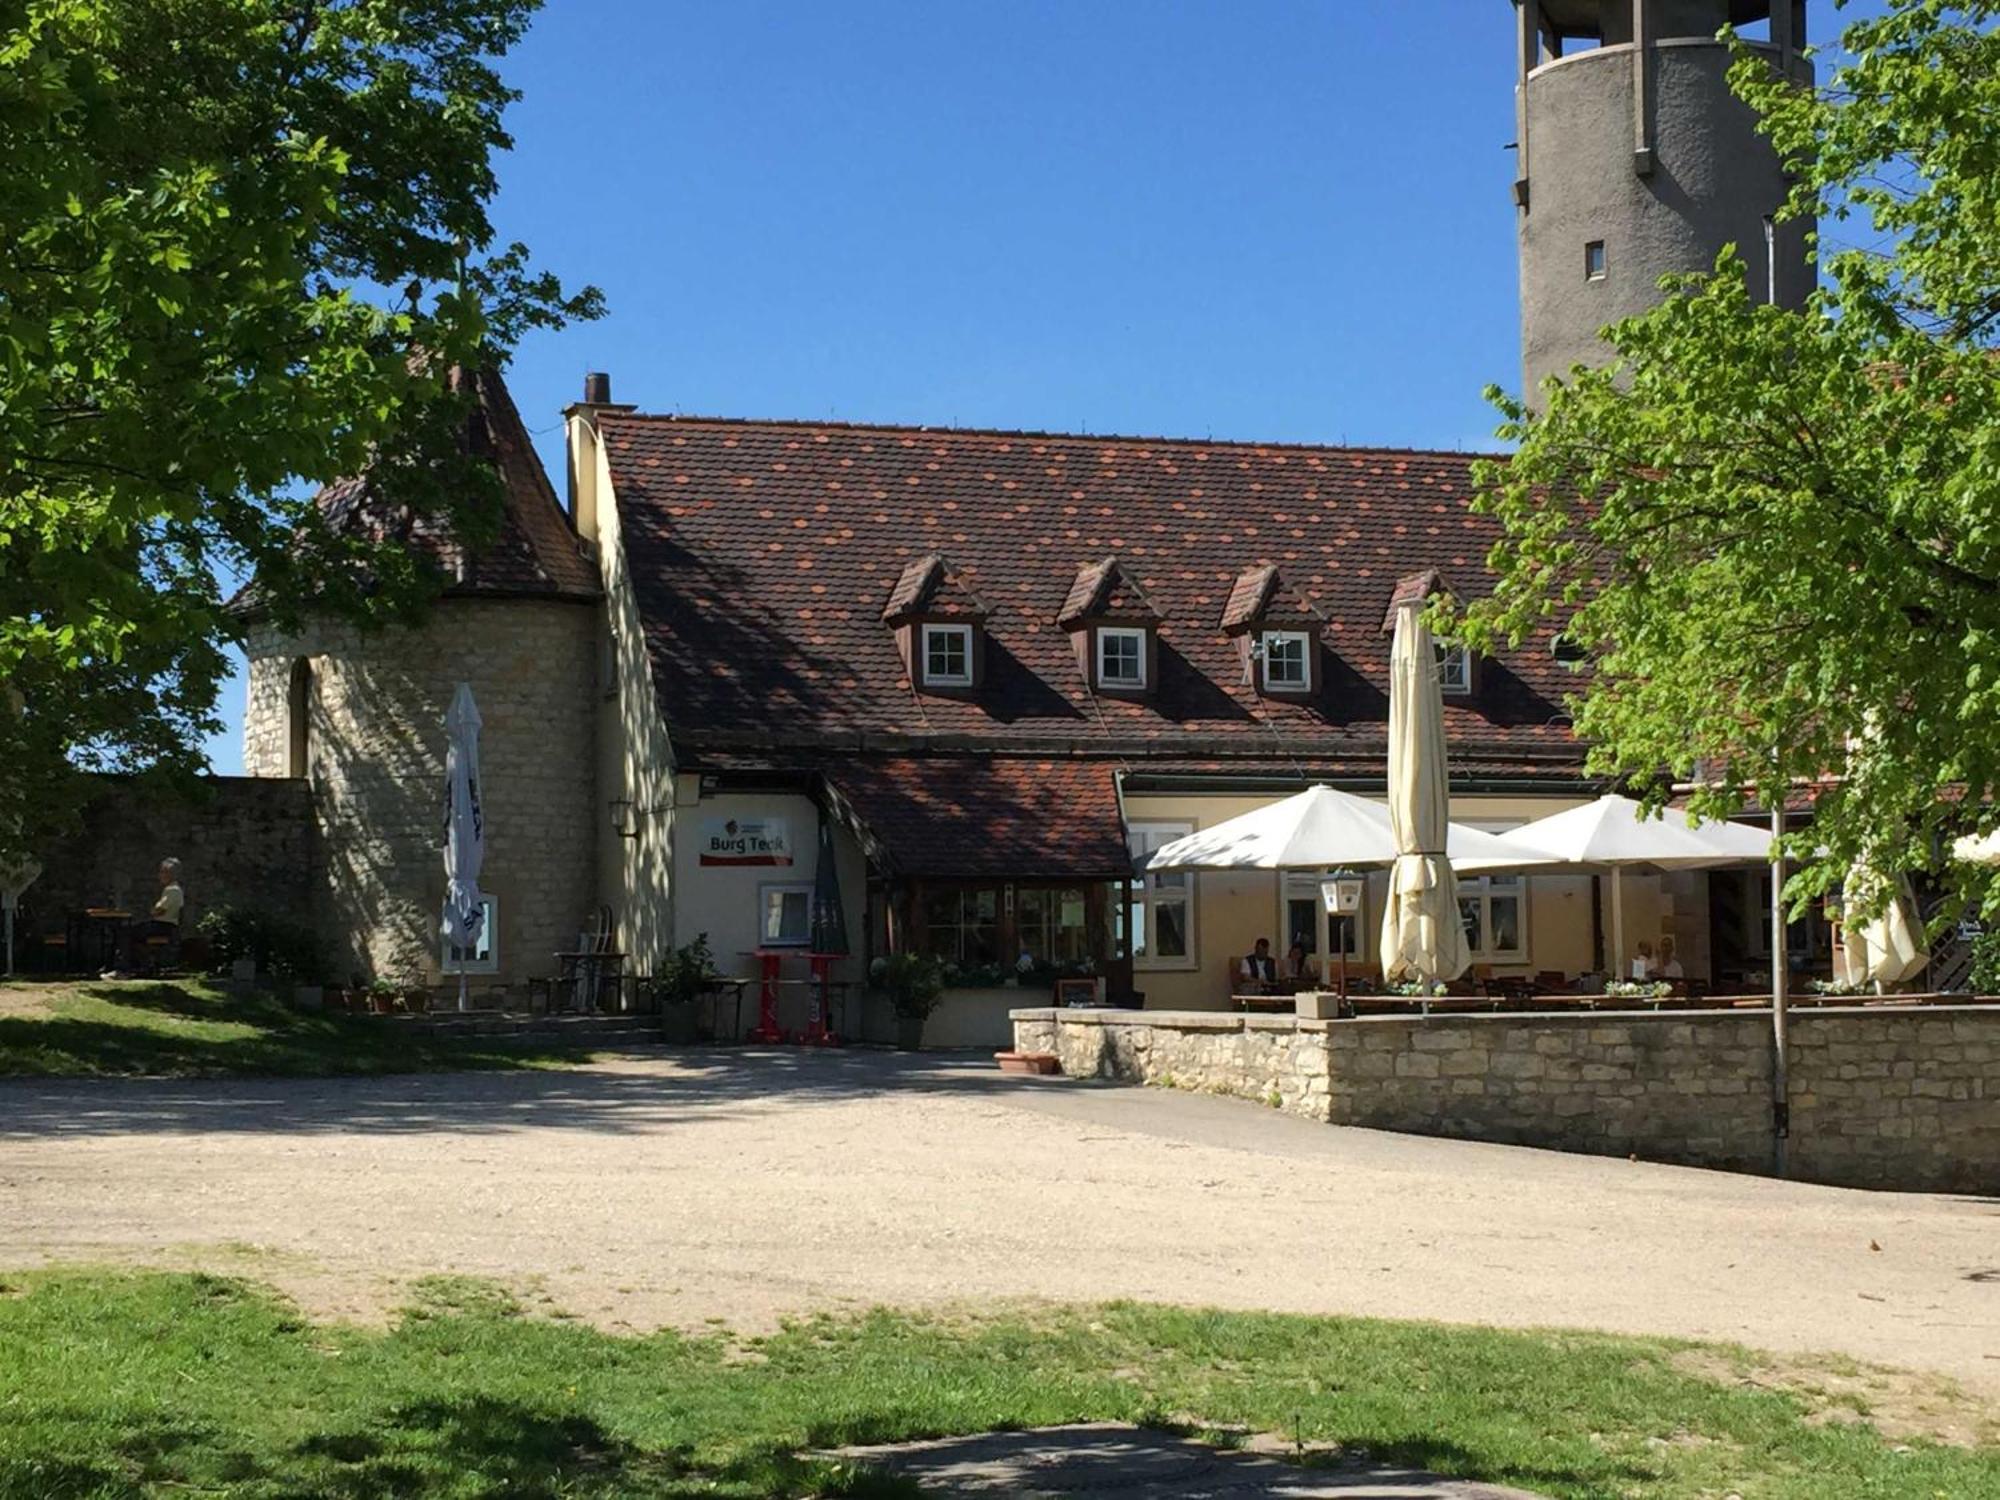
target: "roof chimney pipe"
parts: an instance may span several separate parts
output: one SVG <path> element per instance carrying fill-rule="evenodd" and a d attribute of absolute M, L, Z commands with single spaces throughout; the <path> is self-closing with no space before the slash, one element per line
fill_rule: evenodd
<path fill-rule="evenodd" d="M 586 405 L 611 405 L 611 378 L 608 372 L 589 372 L 585 374 L 583 400 Z"/>

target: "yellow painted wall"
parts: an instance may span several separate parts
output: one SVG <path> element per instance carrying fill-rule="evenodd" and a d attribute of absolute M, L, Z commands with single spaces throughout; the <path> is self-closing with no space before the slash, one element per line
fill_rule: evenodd
<path fill-rule="evenodd" d="M 719 972 L 751 978 L 743 1006 L 746 1029 L 756 1023 L 759 962 L 752 952 L 760 945 L 760 889 L 767 884 L 812 885 L 816 869 L 818 811 L 809 796 L 785 793 L 726 793 L 701 796 L 697 776 L 683 775 L 679 780 L 673 860 L 676 942 L 685 944 L 705 932 Z M 712 820 L 774 818 L 786 819 L 795 862 L 789 866 L 725 866 L 700 864 L 703 828 Z M 857 844 L 838 826 L 833 837 L 852 957 L 833 965 L 833 978 L 850 981 L 851 1011 L 846 1023 L 850 1031 L 859 1029 L 866 890 L 865 858 Z M 802 1026 L 807 1017 L 808 993 L 802 984 L 786 984 L 780 991 L 780 1022 L 788 1029 Z M 797 958 L 786 958 L 780 971 L 785 980 L 803 980 L 809 971 L 802 947 Z"/>
<path fill-rule="evenodd" d="M 1200 872 L 1195 875 L 1194 943 L 1193 968 L 1140 968 L 1135 981 L 1149 1008 L 1220 1009 L 1228 1004 L 1230 961 L 1249 951 L 1259 937 L 1269 938 L 1282 957 L 1280 875 L 1274 872 Z M 1499 973 L 1555 970 L 1577 975 L 1590 969 L 1593 950 L 1591 876 L 1529 876 L 1528 963 L 1498 968 Z M 1127 822 L 1188 822 L 1201 829 L 1282 799 L 1276 794 L 1127 793 Z M 1452 799 L 1452 820 L 1498 829 L 1555 813 L 1589 800 L 1581 796 L 1469 796 Z M 1627 932 L 1658 933 L 1657 879 L 1627 877 Z M 1364 918 L 1363 971 L 1372 973 L 1387 877 L 1379 873 L 1369 876 Z"/>
<path fill-rule="evenodd" d="M 572 416 L 568 432 L 573 464 L 594 475 L 589 529 L 599 546 L 600 575 L 606 596 L 593 692 L 597 700 L 598 805 L 592 812 L 604 831 L 597 841 L 599 899 L 611 907 L 622 947 L 636 973 L 652 974 L 675 941 L 672 841 L 675 797 L 674 754 L 656 698 L 622 538 L 620 516 L 606 459 L 587 420 Z M 629 804 L 621 813 L 623 833 L 613 826 L 612 802 Z"/>

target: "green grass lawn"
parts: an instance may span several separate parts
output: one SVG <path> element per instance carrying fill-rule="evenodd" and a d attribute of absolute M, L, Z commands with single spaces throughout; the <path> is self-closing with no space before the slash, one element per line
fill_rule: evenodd
<path fill-rule="evenodd" d="M 534 1066 L 579 1059 L 579 1052 L 507 1041 L 427 1039 L 362 1017 L 301 1011 L 268 995 L 234 996 L 198 981 L 0 982 L 0 1076 L 305 1076 Z"/>
<path fill-rule="evenodd" d="M 1093 1419 L 1128 1419 L 1197 1432 L 1263 1431 L 1567 1497 L 2000 1497 L 2000 1450 L 1885 1438 L 1865 1421 L 1820 1421 L 1810 1396 L 1736 1378 L 1755 1368 L 1741 1352 L 1609 1336 L 1500 1332 L 1374 1321 L 1195 1312 L 1128 1305 L 952 1319 L 887 1315 L 810 1322 L 765 1339 L 610 1336 L 573 1323 L 525 1316 L 497 1288 L 449 1280 L 419 1286 L 419 1303 L 389 1332 L 311 1325 L 250 1283 L 207 1277 L 67 1271 L 10 1276 L 0 1297 L 0 1495 L 44 1500 L 78 1496 L 567 1497 L 912 1493 L 894 1483 L 809 1458 L 814 1448 Z"/>

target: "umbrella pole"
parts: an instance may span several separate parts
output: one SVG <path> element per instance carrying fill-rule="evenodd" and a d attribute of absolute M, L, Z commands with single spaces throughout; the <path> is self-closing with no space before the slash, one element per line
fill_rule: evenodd
<path fill-rule="evenodd" d="M 1782 794 L 1770 815 L 1773 841 L 1771 929 L 1773 1057 L 1772 1091 L 1774 1175 L 1786 1177 L 1789 1127 L 1788 992 L 1788 938 L 1783 891 L 1786 879 L 1786 864 L 1780 845 L 1785 833 L 1786 813 Z"/>
<path fill-rule="evenodd" d="M 1612 896 L 1612 944 L 1613 960 L 1611 977 L 1615 980 L 1622 980 L 1628 977 L 1625 958 L 1625 939 L 1622 894 L 1622 868 L 1614 865 L 1611 874 Z"/>
<path fill-rule="evenodd" d="M 14 943 L 15 909 L 11 898 L 4 905 L 5 953 L 5 976 L 11 978 L 14 974 Z"/>
<path fill-rule="evenodd" d="M 460 1012 L 468 1011 L 467 975 L 462 968 L 459 974 L 458 998 L 457 1007 Z"/>

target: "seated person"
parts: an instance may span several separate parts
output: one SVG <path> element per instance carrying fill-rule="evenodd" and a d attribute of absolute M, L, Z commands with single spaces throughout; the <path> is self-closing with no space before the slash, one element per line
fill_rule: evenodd
<path fill-rule="evenodd" d="M 161 861 L 157 874 L 161 889 L 158 897 L 151 907 L 148 920 L 128 932 L 127 943 L 131 950 L 126 956 L 127 967 L 136 967 L 147 939 L 162 938 L 167 939 L 167 960 L 170 964 L 178 961 L 182 917 L 185 907 L 185 896 L 181 883 L 181 862 L 174 857 Z"/>
<path fill-rule="evenodd" d="M 1248 986 L 1248 992 L 1269 993 L 1275 988 L 1278 978 L 1276 961 L 1271 955 L 1269 938 L 1258 938 L 1252 953 L 1241 961 L 1238 978 Z"/>
<path fill-rule="evenodd" d="M 1284 964 L 1283 978 L 1288 981 L 1297 981 L 1315 978 L 1316 974 L 1303 939 L 1296 939 L 1288 951 Z"/>
<path fill-rule="evenodd" d="M 1641 941 L 1631 962 L 1630 977 L 1633 981 L 1645 982 L 1654 978 L 1656 965 L 1651 941 Z"/>
<path fill-rule="evenodd" d="M 1660 943 L 1658 963 L 1655 972 L 1658 978 L 1677 981 L 1685 978 L 1685 971 L 1677 956 L 1675 941 L 1672 936 L 1663 936 Z"/>

